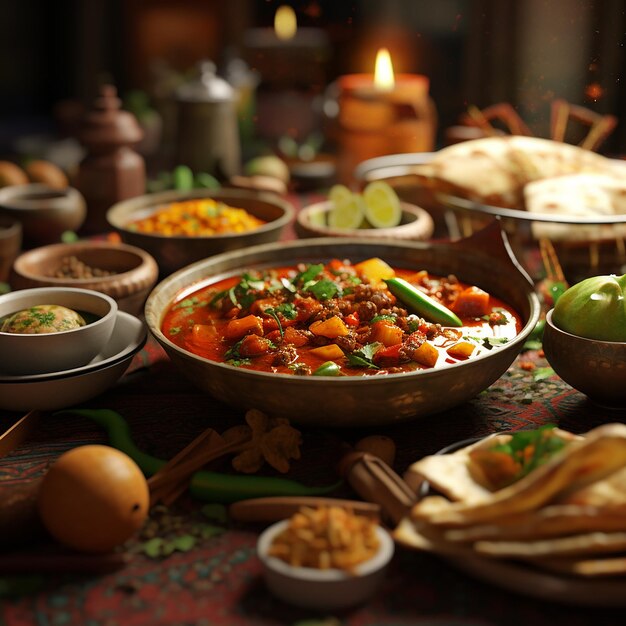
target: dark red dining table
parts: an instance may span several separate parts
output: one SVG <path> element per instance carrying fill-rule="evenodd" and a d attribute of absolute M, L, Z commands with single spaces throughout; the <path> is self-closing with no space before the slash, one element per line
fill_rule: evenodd
<path fill-rule="evenodd" d="M 324 626 L 401 625 L 447 626 L 624 624 L 624 610 L 576 605 L 576 597 L 567 603 L 541 600 L 477 580 L 438 557 L 398 547 L 380 591 L 360 607 L 332 614 L 295 608 L 276 600 L 265 588 L 255 546 L 261 526 L 211 518 L 215 511 L 207 513 L 206 503 L 184 496 L 167 511 L 150 515 L 157 535 L 166 531 L 194 537 L 193 548 L 159 556 L 146 548 L 151 535 L 141 531 L 124 546 L 130 561 L 117 570 L 105 573 L 65 574 L 57 571 L 33 572 L 17 576 L 0 571 L 0 624 L 11 626 L 31 624 L 100 626 L 117 625 L 275 625 Z M 345 447 L 368 433 L 390 436 L 398 446 L 395 468 L 401 474 L 412 462 L 457 441 L 484 436 L 497 431 L 531 428 L 551 422 L 578 434 L 605 422 L 624 421 L 626 412 L 610 412 L 595 405 L 543 367 L 548 366 L 540 350 L 524 351 L 502 377 L 473 400 L 445 412 L 382 428 L 338 430 L 301 427 L 303 439 L 302 458 L 294 462 L 288 476 L 310 485 L 330 484 L 337 479 L 336 464 Z M 200 392 L 180 373 L 152 339 L 134 359 L 128 371 L 113 388 L 76 408 L 116 410 L 127 420 L 138 448 L 162 458 L 170 458 L 209 425 L 220 431 L 243 420 L 243 413 Z M 42 475 L 59 454 L 78 445 L 108 442 L 105 432 L 91 420 L 70 412 L 43 412 L 37 429 L 20 446 L 0 460 L 0 503 L 15 488 Z M 0 427 L 5 431 L 20 415 L 0 410 Z M 358 497 L 345 485 L 336 492 L 343 497 Z M 28 560 L 28 544 L 18 550 Z M 197 532 L 208 527 L 216 532 Z"/>

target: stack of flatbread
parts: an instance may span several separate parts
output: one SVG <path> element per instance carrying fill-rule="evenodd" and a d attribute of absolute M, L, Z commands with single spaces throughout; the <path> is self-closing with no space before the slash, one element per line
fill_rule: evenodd
<path fill-rule="evenodd" d="M 622 214 L 626 213 L 626 165 L 579 147 L 557 141 L 523 136 L 508 136 L 477 139 L 449 146 L 437 152 L 430 162 L 416 167 L 415 172 L 434 190 L 465 198 L 488 205 L 525 210 L 535 213 L 583 216 Z M 611 229 L 559 227 L 545 231 L 542 223 L 536 236 L 547 236 L 554 239 L 573 238 L 584 240 L 616 236 Z"/>
<path fill-rule="evenodd" d="M 542 569 L 581 577 L 626 576 L 626 424 L 606 424 L 580 437 L 557 429 L 553 434 L 565 443 L 552 457 L 510 485 L 495 489 L 488 475 L 494 468 L 485 452 L 511 435 L 493 437 L 450 454 L 426 457 L 409 468 L 407 475 L 408 481 L 425 480 L 441 495 L 428 495 L 418 503 L 395 530 L 397 541 L 415 548 L 450 556 L 521 561 Z"/>

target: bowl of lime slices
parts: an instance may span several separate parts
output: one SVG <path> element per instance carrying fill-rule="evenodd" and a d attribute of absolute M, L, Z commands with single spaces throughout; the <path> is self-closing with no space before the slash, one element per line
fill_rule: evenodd
<path fill-rule="evenodd" d="M 367 185 L 362 192 L 356 192 L 343 185 L 334 185 L 330 190 L 327 199 L 307 206 L 298 212 L 295 227 L 296 232 L 300 238 L 317 237 L 345 237 L 371 239 L 427 240 L 433 235 L 434 223 L 429 213 L 419 206 L 400 201 L 394 189 L 383 181 L 376 181 Z"/>

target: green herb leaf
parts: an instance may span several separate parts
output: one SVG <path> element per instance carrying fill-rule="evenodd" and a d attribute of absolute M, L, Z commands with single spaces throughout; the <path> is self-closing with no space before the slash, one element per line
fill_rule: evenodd
<path fill-rule="evenodd" d="M 373 362 L 373 357 L 377 350 L 381 348 L 382 344 L 378 342 L 373 342 L 375 343 L 367 344 L 360 349 L 346 355 L 349 364 L 355 367 L 363 367 L 373 369 L 380 369 Z"/>
<path fill-rule="evenodd" d="M 317 300 L 324 301 L 329 299 L 337 295 L 340 295 L 340 287 L 333 281 L 329 279 L 323 279 L 305 286 L 304 290 L 312 293 Z"/>
<path fill-rule="evenodd" d="M 534 340 L 530 339 L 525 342 L 523 346 L 523 350 L 525 351 L 534 350 L 540 350 L 542 347 L 542 342 L 538 340 Z"/>
<path fill-rule="evenodd" d="M 144 543 L 141 547 L 141 551 L 145 553 L 148 557 L 153 558 L 159 558 L 162 553 L 162 549 L 164 542 L 163 538 L 158 537 L 154 537 Z"/>
<path fill-rule="evenodd" d="M 537 382 L 544 380 L 549 378 L 555 374 L 555 372 L 552 367 L 544 367 L 540 368 L 536 368 L 533 372 L 533 380 Z"/>
<path fill-rule="evenodd" d="M 285 319 L 292 320 L 296 318 L 297 312 L 294 304 L 290 303 L 283 303 L 275 307 L 269 307 L 263 310 L 264 314 L 271 316 L 277 323 L 281 338 L 284 336 L 284 331 L 282 323 L 279 317 L 280 313 Z"/>
<path fill-rule="evenodd" d="M 370 324 L 372 324 L 379 321 L 387 321 L 395 324 L 397 320 L 397 316 L 393 315 L 376 315 L 370 320 Z"/>
<path fill-rule="evenodd" d="M 555 424 L 547 424 L 534 430 L 518 431 L 513 434 L 509 442 L 493 446 L 491 450 L 510 455 L 521 469 L 515 479 L 517 481 L 550 459 L 567 445 L 564 440 L 554 435 Z"/>
<path fill-rule="evenodd" d="M 479 340 L 482 346 L 490 350 L 495 347 L 498 347 L 504 344 L 508 343 L 509 339 L 505 337 L 484 337 Z"/>
<path fill-rule="evenodd" d="M 293 281 L 293 285 L 305 285 L 311 281 L 315 280 L 319 274 L 323 271 L 325 265 L 321 264 L 313 264 L 308 266 L 304 271 L 297 274 Z"/>
<path fill-rule="evenodd" d="M 196 544 L 196 538 L 189 534 L 176 537 L 173 541 L 173 544 L 176 550 L 183 552 L 187 552 L 191 550 Z"/>

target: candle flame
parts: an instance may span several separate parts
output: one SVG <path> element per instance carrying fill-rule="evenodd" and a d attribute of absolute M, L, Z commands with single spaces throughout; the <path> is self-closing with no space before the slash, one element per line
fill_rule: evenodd
<path fill-rule="evenodd" d="M 377 89 L 388 91 L 393 89 L 395 83 L 393 67 L 389 51 L 385 48 L 379 49 L 376 57 L 374 79 L 374 84 Z"/>
<path fill-rule="evenodd" d="M 277 37 L 282 40 L 289 40 L 293 38 L 297 31 L 297 19 L 294 11 L 290 6 L 282 5 L 276 10 L 274 21 L 274 27 Z"/>

